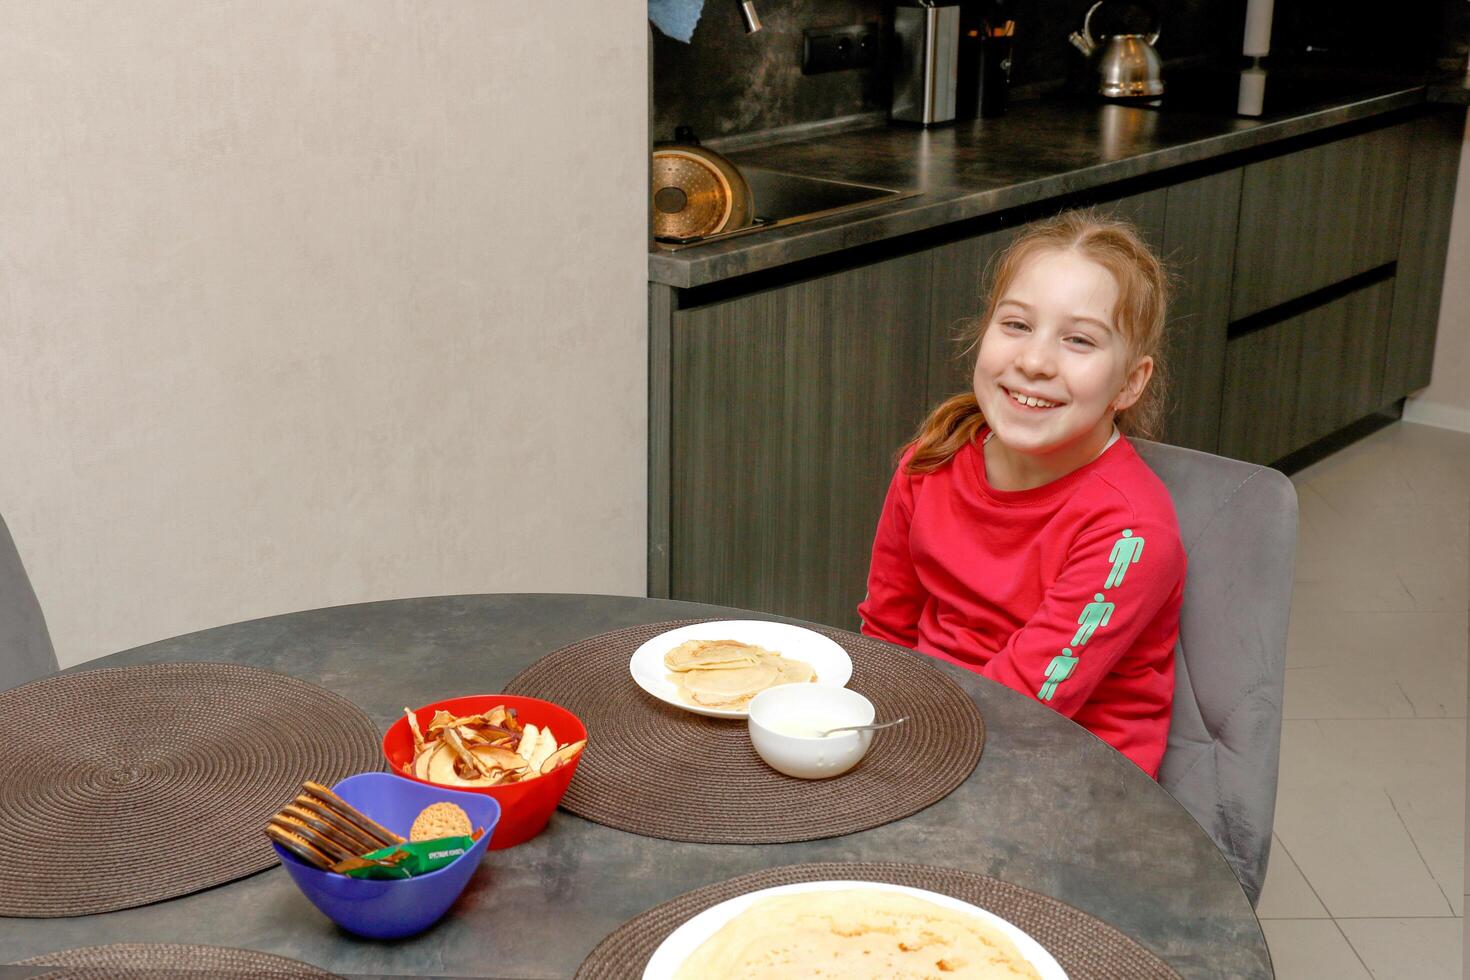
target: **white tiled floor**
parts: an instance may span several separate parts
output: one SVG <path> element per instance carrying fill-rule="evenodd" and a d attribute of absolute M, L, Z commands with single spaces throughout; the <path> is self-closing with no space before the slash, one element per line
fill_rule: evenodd
<path fill-rule="evenodd" d="M 1465 886 L 1466 669 L 1470 627 L 1470 435 L 1399 422 L 1296 474 L 1301 526 L 1287 663 L 1280 779 L 1272 859 L 1258 910 L 1279 980 L 1453 980 L 1460 977 Z"/>

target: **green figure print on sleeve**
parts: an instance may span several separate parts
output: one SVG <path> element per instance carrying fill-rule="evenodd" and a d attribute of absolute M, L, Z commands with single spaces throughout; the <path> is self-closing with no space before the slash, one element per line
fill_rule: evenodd
<path fill-rule="evenodd" d="M 1142 537 L 1134 537 L 1132 529 L 1125 529 L 1113 548 L 1109 559 L 1113 564 L 1113 568 L 1104 585 L 1103 589 L 1110 589 L 1122 584 L 1129 565 L 1138 562 L 1141 556 L 1145 541 Z"/>
<path fill-rule="evenodd" d="M 1115 607 L 1113 603 L 1105 601 L 1103 593 L 1094 593 L 1094 601 L 1086 605 L 1078 619 L 1079 627 L 1071 642 L 1074 647 L 1086 644 L 1097 627 L 1107 625 Z"/>
<path fill-rule="evenodd" d="M 1042 685 L 1037 696 L 1040 701 L 1050 701 L 1059 683 L 1067 679 L 1072 673 L 1080 658 L 1071 656 L 1071 648 L 1064 648 L 1062 654 L 1053 658 L 1046 668 L 1046 675 L 1048 679 Z"/>
<path fill-rule="evenodd" d="M 1097 629 L 1108 625 L 1116 606 L 1100 591 L 1093 594 L 1093 601 L 1086 604 L 1077 620 L 1078 628 L 1071 641 L 1071 647 L 1063 648 L 1062 653 L 1051 660 L 1045 670 L 1046 679 L 1037 694 L 1038 700 L 1045 702 L 1052 699 L 1060 683 L 1071 677 L 1080 658 L 1073 655 L 1073 647 L 1080 647 L 1088 643 Z M 1104 591 L 1121 585 L 1129 567 L 1140 560 L 1145 541 L 1141 536 L 1135 536 L 1132 529 L 1124 529 L 1112 548 L 1109 558 L 1112 568 L 1103 587 Z"/>

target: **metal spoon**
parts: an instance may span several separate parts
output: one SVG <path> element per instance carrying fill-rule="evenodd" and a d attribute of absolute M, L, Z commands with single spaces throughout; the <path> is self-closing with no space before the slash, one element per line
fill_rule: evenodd
<path fill-rule="evenodd" d="M 879 730 L 899 725 L 909 720 L 907 715 L 894 720 L 880 723 L 850 726 L 843 726 L 821 732 L 818 737 L 826 737 L 836 732 L 850 731 Z"/>

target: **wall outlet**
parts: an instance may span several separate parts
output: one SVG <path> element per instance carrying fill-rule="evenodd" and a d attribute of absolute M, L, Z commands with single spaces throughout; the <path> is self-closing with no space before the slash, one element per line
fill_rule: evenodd
<path fill-rule="evenodd" d="M 857 68 L 871 68 L 877 66 L 881 55 L 882 41 L 881 28 L 873 23 L 830 28 L 808 29 L 803 31 L 802 72 L 807 75 Z"/>

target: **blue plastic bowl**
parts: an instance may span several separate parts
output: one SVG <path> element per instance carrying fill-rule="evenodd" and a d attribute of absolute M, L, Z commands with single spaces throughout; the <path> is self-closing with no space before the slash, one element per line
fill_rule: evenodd
<path fill-rule="evenodd" d="M 469 851 L 444 868 L 414 878 L 389 880 L 359 879 L 323 871 L 304 863 L 272 842 L 283 866 L 306 897 L 339 926 L 358 935 L 378 939 L 394 939 L 421 932 L 440 919 L 461 894 L 480 863 L 501 813 L 497 800 L 484 795 L 441 788 L 404 779 L 385 773 L 364 773 L 349 777 L 332 787 L 338 796 L 388 829 L 407 838 L 414 818 L 432 802 L 450 801 L 465 809 L 473 825 L 486 831 Z"/>

